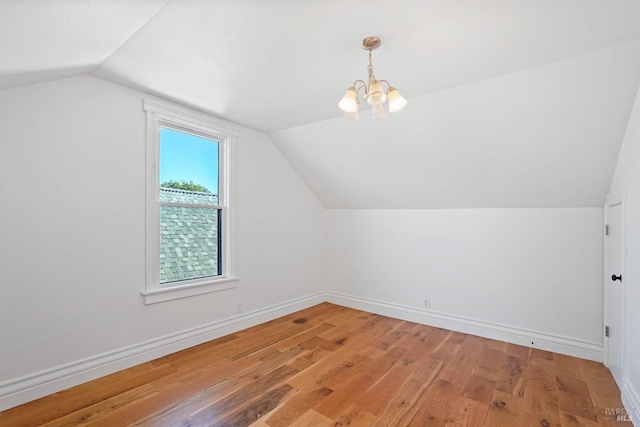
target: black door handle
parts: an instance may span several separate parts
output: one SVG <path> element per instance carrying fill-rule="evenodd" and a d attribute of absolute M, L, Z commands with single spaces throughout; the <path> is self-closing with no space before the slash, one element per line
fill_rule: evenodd
<path fill-rule="evenodd" d="M 622 282 L 622 276 L 620 275 L 616 276 L 615 274 L 611 276 L 611 280 L 613 281 L 620 280 L 618 281 Z"/>

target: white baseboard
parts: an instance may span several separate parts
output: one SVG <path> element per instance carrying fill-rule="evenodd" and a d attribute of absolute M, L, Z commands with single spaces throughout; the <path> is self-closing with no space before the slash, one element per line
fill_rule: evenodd
<path fill-rule="evenodd" d="M 326 300 L 332 303 L 404 320 L 411 321 L 428 325 L 521 345 L 600 362 L 603 360 L 603 344 L 537 331 L 531 330 L 454 315 L 426 310 L 422 310 L 407 306 L 348 295 L 331 291 L 326 293 Z"/>
<path fill-rule="evenodd" d="M 625 381 L 623 385 L 622 392 L 622 401 L 627 413 L 631 416 L 632 424 L 636 425 L 640 425 L 640 395 L 630 382 Z"/>
<path fill-rule="evenodd" d="M 20 377 L 0 382 L 0 411 L 4 410 L 124 369 L 254 326 L 326 301 L 340 305 L 392 317 L 499 340 L 602 362 L 603 354 L 602 344 L 463 317 L 379 301 L 333 292 L 321 292 L 213 322 L 205 325 L 76 361 Z M 631 387 L 623 396 L 627 396 L 626 408 L 639 408 L 637 395 Z"/>
<path fill-rule="evenodd" d="M 295 299 L 200 326 L 162 337 L 62 365 L 24 376 L 11 379 L 0 383 L 0 411 L 8 409 L 39 398 L 130 367 L 236 332 L 318 304 L 325 301 L 325 294 L 323 292 Z"/>

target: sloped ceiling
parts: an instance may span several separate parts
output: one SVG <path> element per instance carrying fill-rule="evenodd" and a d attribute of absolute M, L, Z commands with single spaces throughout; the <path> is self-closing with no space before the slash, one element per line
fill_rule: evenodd
<path fill-rule="evenodd" d="M 340 117 L 273 133 L 272 137 L 299 173 L 328 208 L 479 208 L 502 207 L 575 207 L 602 206 L 613 174 L 640 76 L 640 42 L 636 41 L 506 76 L 435 93 L 411 98 L 406 109 L 385 119 L 372 119 L 364 115 L 357 123 Z"/>
<path fill-rule="evenodd" d="M 0 89 L 90 72 L 94 75 L 172 99 L 267 133 L 318 198 L 327 208 L 561 207 L 602 205 L 608 187 L 640 77 L 640 2 L 632 0 L 459 0 L 355 1 L 321 0 L 310 2 L 291 0 L 84 0 L 0 1 Z M 369 34 L 383 38 L 382 47 L 372 54 L 377 78 L 389 80 L 410 101 L 406 109 L 383 120 L 370 120 L 363 109 L 359 122 L 342 119 L 336 103 L 352 81 L 366 77 L 367 54 L 358 45 Z"/>
<path fill-rule="evenodd" d="M 85 0 L 81 1 L 65 0 L 1 0 L 0 5 L 0 89 L 4 89 L 86 73 L 90 71 L 112 54 L 167 4 L 169 0 Z"/>

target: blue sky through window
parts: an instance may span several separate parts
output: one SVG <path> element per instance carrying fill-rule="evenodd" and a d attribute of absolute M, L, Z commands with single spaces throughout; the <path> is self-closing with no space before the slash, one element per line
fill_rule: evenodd
<path fill-rule="evenodd" d="M 218 141 L 204 138 L 166 128 L 160 128 L 160 174 L 159 179 L 161 184 L 167 180 L 192 182 L 207 187 L 213 194 L 218 194 Z"/>

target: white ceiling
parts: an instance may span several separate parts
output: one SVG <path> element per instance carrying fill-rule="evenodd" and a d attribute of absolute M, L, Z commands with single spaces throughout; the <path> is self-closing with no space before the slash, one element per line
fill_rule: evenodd
<path fill-rule="evenodd" d="M 463 207 L 601 206 L 608 187 L 640 77 L 640 4 L 637 0 L 408 0 L 395 2 L 379 0 L 83 0 L 1 0 L 0 5 L 0 89 L 90 72 L 100 77 L 173 99 L 269 134 L 275 143 L 324 205 L 331 208 L 430 208 Z M 372 54 L 377 78 L 389 80 L 410 101 L 406 109 L 384 120 L 351 122 L 341 118 L 336 103 L 352 81 L 366 77 L 367 54 L 358 45 L 369 34 L 382 37 L 382 47 Z"/>

